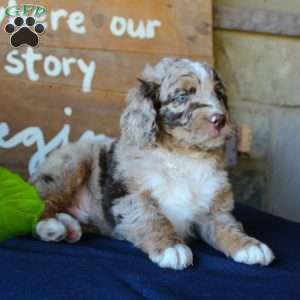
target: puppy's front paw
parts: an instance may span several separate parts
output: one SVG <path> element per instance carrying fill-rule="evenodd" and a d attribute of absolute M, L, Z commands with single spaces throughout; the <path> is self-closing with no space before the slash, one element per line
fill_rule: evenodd
<path fill-rule="evenodd" d="M 70 243 L 74 243 L 79 241 L 81 239 L 82 233 L 81 227 L 79 222 L 76 219 L 69 215 L 64 213 L 58 213 L 56 216 L 56 217 L 59 221 L 65 225 L 66 229 L 66 235 L 65 240 Z"/>
<path fill-rule="evenodd" d="M 233 258 L 236 262 L 243 263 L 251 265 L 255 264 L 259 264 L 264 266 L 268 265 L 273 261 L 275 257 L 271 249 L 266 245 L 262 243 L 257 243 L 259 244 L 251 244 L 242 249 L 237 251 L 233 256 Z"/>
<path fill-rule="evenodd" d="M 57 242 L 61 241 L 65 238 L 66 234 L 66 229 L 64 225 L 59 221 L 53 218 L 45 220 L 38 222 L 38 223 L 35 228 L 37 236 L 42 240 L 48 242 Z"/>
<path fill-rule="evenodd" d="M 160 253 L 159 254 L 151 255 L 150 258 L 153 262 L 157 263 L 160 267 L 165 268 L 169 268 L 177 270 L 181 270 L 193 264 L 193 255 L 191 249 L 187 246 L 183 244 L 178 244 L 174 246 L 167 248 Z"/>

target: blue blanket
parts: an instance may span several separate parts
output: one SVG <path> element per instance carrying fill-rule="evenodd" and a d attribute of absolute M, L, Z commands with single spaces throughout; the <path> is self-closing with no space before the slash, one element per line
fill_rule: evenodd
<path fill-rule="evenodd" d="M 236 212 L 236 216 L 243 221 L 245 229 L 251 234 L 265 242 L 274 250 L 277 260 L 270 267 L 250 266 L 239 264 L 234 262 L 201 241 L 196 241 L 191 244 L 195 257 L 194 266 L 184 271 L 174 271 L 160 268 L 151 262 L 142 252 L 135 248 L 131 244 L 102 237 L 88 236 L 79 243 L 72 245 L 62 243 L 58 244 L 46 243 L 28 238 L 21 238 L 10 240 L 0 244 L 0 299 L 7 300 L 26 299 L 84 299 L 88 300 L 99 299 L 218 299 L 226 300 L 245 299 L 270 300 L 300 299 L 300 225 L 244 207 L 239 207 Z"/>

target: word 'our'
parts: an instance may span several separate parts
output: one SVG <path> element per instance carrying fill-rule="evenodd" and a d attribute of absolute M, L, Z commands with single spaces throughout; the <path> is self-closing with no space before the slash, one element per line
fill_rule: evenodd
<path fill-rule="evenodd" d="M 110 29 L 113 35 L 117 36 L 118 37 L 125 36 L 123 35 L 128 34 L 128 36 L 132 38 L 147 39 L 152 39 L 155 37 L 156 33 L 156 29 L 161 26 L 161 21 L 157 20 L 146 20 L 148 21 L 141 20 L 137 22 L 130 18 L 128 19 L 125 18 L 120 16 L 114 16 L 111 21 L 110 25 Z"/>

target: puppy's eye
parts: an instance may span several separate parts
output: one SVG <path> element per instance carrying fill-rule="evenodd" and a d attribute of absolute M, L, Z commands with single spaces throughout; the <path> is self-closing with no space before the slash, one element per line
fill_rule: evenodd
<path fill-rule="evenodd" d="M 196 94 L 196 90 L 197 91 L 195 87 L 191 87 L 189 91 L 189 94 Z"/>
<path fill-rule="evenodd" d="M 183 92 L 179 94 L 178 94 L 176 98 L 177 101 L 181 103 L 184 103 L 188 101 L 189 99 L 189 94 L 187 92 Z"/>

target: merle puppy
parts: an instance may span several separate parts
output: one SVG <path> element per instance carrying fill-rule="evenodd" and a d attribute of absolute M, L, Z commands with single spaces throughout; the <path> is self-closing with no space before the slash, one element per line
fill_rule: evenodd
<path fill-rule="evenodd" d="M 226 172 L 223 147 L 226 139 L 232 132 L 227 107 L 226 96 L 222 82 L 212 68 L 207 64 L 184 59 L 165 58 L 154 67 L 146 66 L 137 86 L 128 92 L 127 106 L 121 117 L 121 135 L 119 139 L 102 142 L 80 142 L 65 146 L 50 155 L 31 179 L 46 202 L 45 213 L 36 227 L 36 233 L 41 240 L 56 242 L 61 241 L 78 242 L 83 232 L 90 231 L 129 241 L 149 255 L 150 259 L 162 267 L 177 269 L 183 269 L 193 264 L 193 253 L 186 243 L 189 237 L 200 237 L 211 245 L 236 261 L 241 263 L 269 265 L 274 257 L 269 247 L 256 239 L 248 236 L 232 214 L 234 203 L 232 191 Z"/>

